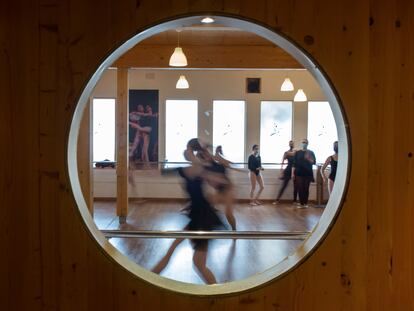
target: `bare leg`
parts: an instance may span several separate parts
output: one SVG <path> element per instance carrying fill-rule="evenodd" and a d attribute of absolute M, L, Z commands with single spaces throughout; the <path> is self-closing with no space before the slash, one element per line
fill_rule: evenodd
<path fill-rule="evenodd" d="M 263 180 L 261 175 L 259 174 L 256 179 L 257 179 L 257 181 L 259 185 L 259 190 L 256 195 L 255 200 L 257 201 L 262 192 L 264 188 L 264 185 Z M 257 202 L 255 203 L 259 203 L 261 202 Z"/>
<path fill-rule="evenodd" d="M 225 211 L 226 217 L 228 221 L 231 226 L 232 230 L 236 230 L 236 220 L 234 216 L 233 209 L 234 195 L 234 191 L 232 186 L 230 186 L 228 190 L 225 192 L 224 197 Z"/>
<path fill-rule="evenodd" d="M 157 263 L 153 269 L 150 270 L 153 272 L 159 274 L 163 271 L 169 262 L 173 253 L 177 247 L 184 239 L 176 239 L 172 244 L 168 250 L 165 256 L 161 258 L 161 260 Z"/>
<path fill-rule="evenodd" d="M 333 187 L 334 187 L 334 181 L 330 179 L 328 179 L 328 189 L 329 195 L 331 195 Z"/>
<path fill-rule="evenodd" d="M 250 204 L 254 204 L 254 193 L 256 186 L 256 175 L 254 173 L 250 172 L 249 174 L 251 185 L 250 200 Z"/>
<path fill-rule="evenodd" d="M 129 153 L 130 158 L 131 157 L 133 156 L 135 151 L 139 144 L 140 140 L 140 138 L 141 134 L 139 130 L 137 129 L 135 133 L 135 135 L 133 143 Z"/>
<path fill-rule="evenodd" d="M 149 135 L 146 133 L 144 133 L 143 136 L 142 156 L 142 161 L 148 166 L 149 159 L 148 154 L 148 150 L 150 139 Z"/>
<path fill-rule="evenodd" d="M 196 247 L 195 250 L 193 257 L 193 262 L 197 269 L 196 270 L 200 277 L 208 284 L 216 284 L 217 282 L 215 277 L 211 270 L 206 266 L 206 265 L 208 246 L 207 242 L 206 244 Z"/>
<path fill-rule="evenodd" d="M 234 199 L 233 188 L 234 187 L 230 186 L 229 187 L 225 192 L 218 192 L 214 195 L 212 195 L 208 196 L 208 201 L 214 206 L 218 204 L 223 204 L 225 208 L 225 214 L 228 222 L 233 230 L 236 230 L 236 221 L 233 212 L 233 207 Z"/>

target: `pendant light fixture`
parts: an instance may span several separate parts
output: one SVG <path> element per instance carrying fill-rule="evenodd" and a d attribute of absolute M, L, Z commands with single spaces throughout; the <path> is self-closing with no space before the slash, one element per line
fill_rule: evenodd
<path fill-rule="evenodd" d="M 176 89 L 187 89 L 189 88 L 189 84 L 187 80 L 184 75 L 180 75 L 179 79 L 176 84 Z"/>
<path fill-rule="evenodd" d="M 209 17 L 204 17 L 201 21 L 202 23 L 207 24 L 214 23 L 215 20 L 213 18 Z"/>
<path fill-rule="evenodd" d="M 283 83 L 282 84 L 280 89 L 282 92 L 293 91 L 294 89 L 294 88 L 293 84 L 289 78 L 285 78 Z"/>
<path fill-rule="evenodd" d="M 304 89 L 298 89 L 298 90 L 294 97 L 294 102 L 305 102 L 307 101 L 307 97 L 303 90 Z"/>
<path fill-rule="evenodd" d="M 187 66 L 187 59 L 182 49 L 179 45 L 179 38 L 181 30 L 182 29 L 177 29 L 178 37 L 178 42 L 177 46 L 174 51 L 170 58 L 169 63 L 170 66 L 177 67 L 183 67 Z"/>

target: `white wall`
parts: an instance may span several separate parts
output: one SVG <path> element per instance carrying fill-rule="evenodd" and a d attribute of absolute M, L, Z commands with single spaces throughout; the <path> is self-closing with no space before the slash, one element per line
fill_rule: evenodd
<path fill-rule="evenodd" d="M 182 179 L 179 177 L 167 176 L 161 176 L 159 171 L 155 170 L 146 170 L 142 171 L 135 171 L 133 175 L 134 183 L 130 182 L 128 192 L 130 198 L 185 198 L 185 193 L 182 187 Z M 94 196 L 97 198 L 116 198 L 116 173 L 114 169 L 107 168 L 105 169 L 94 169 Z M 276 197 L 282 182 L 279 178 L 280 170 L 263 170 L 262 175 L 264 180 L 265 188 L 260 199 L 269 200 L 274 200 Z M 238 199 L 249 199 L 250 185 L 247 169 L 245 173 L 232 171 L 229 175 L 236 188 L 235 197 Z M 284 200 L 292 200 L 293 196 L 293 186 L 291 181 L 281 199 Z M 316 183 L 312 183 L 310 189 L 310 200 L 316 201 Z M 325 201 L 328 197 L 327 186 L 323 188 Z"/>
<path fill-rule="evenodd" d="M 296 88 L 303 88 L 309 101 L 322 101 L 326 99 L 319 86 L 310 74 L 305 70 L 171 70 L 129 69 L 129 89 L 159 89 L 159 159 L 163 161 L 165 153 L 165 100 L 170 99 L 195 99 L 199 101 L 199 137 L 208 142 L 212 143 L 212 117 L 206 117 L 204 112 L 212 109 L 214 100 L 246 100 L 246 141 L 245 160 L 250 153 L 251 145 L 260 143 L 260 101 L 265 100 L 288 100 L 293 101 L 294 92 L 281 92 L 280 87 L 285 77 L 290 77 Z M 141 171 L 135 173 L 136 185 L 130 188 L 130 197 L 169 197 L 174 198 L 183 196 L 180 184 L 176 178 L 167 178 L 158 176 L 156 171 Z M 96 197 L 114 197 L 116 193 L 116 182 L 114 170 L 106 169 L 104 170 L 95 170 L 94 179 L 94 189 Z M 116 78 L 116 69 L 109 69 L 104 74 L 92 93 L 92 98 L 116 98 L 117 87 Z M 292 135 L 297 145 L 302 138 L 307 136 L 307 103 L 293 103 L 293 110 L 294 126 Z M 267 169 L 264 173 L 266 188 L 263 194 L 263 199 L 274 199 L 280 182 L 277 178 L 278 171 Z M 239 190 L 237 197 L 247 199 L 249 191 L 249 181 L 246 174 L 236 173 L 233 175 L 234 181 Z M 245 80 L 247 78 L 261 78 L 261 94 L 247 94 Z M 179 90 L 174 87 L 180 74 L 184 74 L 191 85 L 188 90 Z M 316 197 L 314 187 L 311 187 L 311 199 Z M 288 188 L 286 192 L 290 198 L 292 190 Z M 206 128 L 210 135 L 206 135 L 205 130 Z M 273 161 L 279 162 L 280 158 Z M 323 159 L 317 159 L 320 163 Z M 311 142 L 309 148 L 312 149 Z"/>

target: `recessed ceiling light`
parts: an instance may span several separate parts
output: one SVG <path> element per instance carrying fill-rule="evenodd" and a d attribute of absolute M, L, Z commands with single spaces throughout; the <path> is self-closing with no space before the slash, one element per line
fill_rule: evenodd
<path fill-rule="evenodd" d="M 210 17 L 206 17 L 202 19 L 201 22 L 203 23 L 210 24 L 208 23 L 213 23 L 214 21 L 214 19 Z"/>

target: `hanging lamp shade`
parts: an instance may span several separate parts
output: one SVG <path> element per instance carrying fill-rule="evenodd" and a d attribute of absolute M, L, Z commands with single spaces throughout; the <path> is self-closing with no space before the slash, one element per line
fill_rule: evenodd
<path fill-rule="evenodd" d="M 171 56 L 169 61 L 169 65 L 175 67 L 182 67 L 187 66 L 187 59 L 181 47 L 176 47 L 173 54 Z"/>
<path fill-rule="evenodd" d="M 189 88 L 189 84 L 187 80 L 184 75 L 180 75 L 179 79 L 176 84 L 176 88 L 179 89 L 187 89 Z"/>
<path fill-rule="evenodd" d="M 305 102 L 307 101 L 307 97 L 303 90 L 304 89 L 298 89 L 298 90 L 294 97 L 294 102 Z"/>
<path fill-rule="evenodd" d="M 280 90 L 284 92 L 289 91 L 293 91 L 294 89 L 294 88 L 293 84 L 289 78 L 285 78 L 284 81 L 281 86 Z"/>
<path fill-rule="evenodd" d="M 201 21 L 201 22 L 206 24 L 213 23 L 215 20 L 213 18 L 209 17 L 204 17 Z"/>

